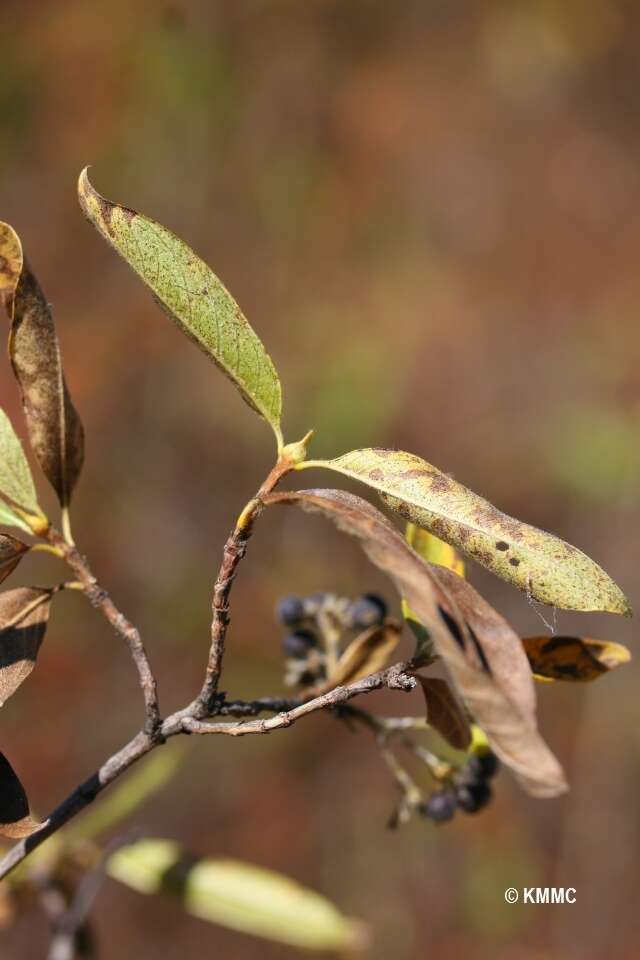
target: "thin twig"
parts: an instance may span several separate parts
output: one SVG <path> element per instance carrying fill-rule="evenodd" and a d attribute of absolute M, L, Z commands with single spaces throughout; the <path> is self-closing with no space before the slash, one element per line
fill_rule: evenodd
<path fill-rule="evenodd" d="M 231 535 L 224 546 L 222 562 L 213 588 L 212 609 L 211 638 L 210 648 L 203 686 L 197 698 L 189 707 L 189 713 L 197 718 L 202 719 L 213 714 L 218 686 L 224 655 L 227 630 L 230 622 L 229 605 L 231 590 L 238 567 L 246 552 L 248 542 L 251 536 L 254 522 L 262 509 L 261 497 L 273 491 L 282 477 L 293 469 L 293 465 L 287 460 L 280 459 L 271 471 L 255 497 L 246 506 L 242 512 Z"/>
<path fill-rule="evenodd" d="M 188 716 L 181 719 L 182 730 L 189 733 L 240 736 L 256 734 L 267 734 L 275 730 L 288 727 L 302 717 L 318 710 L 336 707 L 361 694 L 368 693 L 385 686 L 407 690 L 413 689 L 416 681 L 406 673 L 412 667 L 411 662 L 407 661 L 348 685 L 336 687 L 332 690 L 277 714 L 273 717 L 235 723 L 225 723 L 207 722 Z"/>
<path fill-rule="evenodd" d="M 74 545 L 65 541 L 64 537 L 53 527 L 46 533 L 50 544 L 59 551 L 75 575 L 90 603 L 101 612 L 115 631 L 125 642 L 136 667 L 145 705 L 145 730 L 151 738 L 157 735 L 160 725 L 160 714 L 156 681 L 151 668 L 145 648 L 138 631 L 117 608 L 106 591 L 98 583 L 87 562 Z"/>
<path fill-rule="evenodd" d="M 301 717 L 317 711 L 338 706 L 358 695 L 369 693 L 384 687 L 407 691 L 415 688 L 416 680 L 409 672 L 415 668 L 414 661 L 405 661 L 343 687 L 338 688 L 263 720 L 252 720 L 239 723 L 204 723 L 187 709 L 175 712 L 162 723 L 155 739 L 143 730 L 112 757 L 82 785 L 74 790 L 52 813 L 39 831 L 18 842 L 0 862 L 0 880 L 7 876 L 32 851 L 91 803 L 106 787 L 129 769 L 138 760 L 173 736 L 181 734 L 227 734 L 233 736 L 252 734 L 267 734 L 275 730 L 289 727 Z M 249 702 L 249 708 L 270 709 L 271 700 Z M 234 709 L 242 709 L 236 701 Z"/>

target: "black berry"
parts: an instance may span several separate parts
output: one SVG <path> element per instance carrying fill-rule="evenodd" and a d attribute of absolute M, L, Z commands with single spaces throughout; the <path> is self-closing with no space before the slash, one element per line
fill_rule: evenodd
<path fill-rule="evenodd" d="M 479 811 L 488 804 L 492 796 L 492 791 L 491 786 L 485 780 L 460 786 L 457 790 L 456 795 L 458 805 L 464 812 L 472 814 Z"/>
<path fill-rule="evenodd" d="M 302 659 L 307 656 L 310 649 L 316 645 L 316 637 L 311 631 L 305 630 L 298 630 L 286 636 L 283 640 L 282 645 L 285 656 L 297 659 Z"/>
<path fill-rule="evenodd" d="M 499 761 L 495 754 L 491 752 L 483 752 L 485 753 L 472 755 L 467 762 L 468 768 L 476 775 L 477 779 L 491 779 L 496 775 L 499 769 Z"/>
<path fill-rule="evenodd" d="M 302 600 L 296 596 L 287 596 L 280 601 L 277 607 L 276 613 L 279 620 L 285 625 L 290 626 L 294 626 L 300 622 L 304 617 L 305 613 Z"/>
<path fill-rule="evenodd" d="M 446 789 L 433 793 L 426 803 L 422 806 L 421 811 L 424 816 L 437 822 L 444 822 L 449 820 L 454 816 L 457 804 L 457 798 L 456 793 L 452 790 Z"/>
<path fill-rule="evenodd" d="M 370 627 L 382 624 L 387 613 L 387 606 L 383 598 L 376 594 L 370 593 L 364 595 L 352 604 L 350 610 L 350 619 L 353 627 L 359 629 L 366 629 Z"/>

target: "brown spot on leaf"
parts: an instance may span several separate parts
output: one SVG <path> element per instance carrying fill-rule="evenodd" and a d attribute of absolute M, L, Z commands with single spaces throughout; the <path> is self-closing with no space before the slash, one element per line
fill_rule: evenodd
<path fill-rule="evenodd" d="M 500 551 L 507 551 L 509 548 L 509 544 L 504 541 L 498 541 L 495 545 L 496 549 Z"/>
<path fill-rule="evenodd" d="M 509 561 L 510 565 L 514 567 L 515 567 L 519 566 L 520 562 L 520 560 L 519 559 L 515 557 L 511 557 Z"/>

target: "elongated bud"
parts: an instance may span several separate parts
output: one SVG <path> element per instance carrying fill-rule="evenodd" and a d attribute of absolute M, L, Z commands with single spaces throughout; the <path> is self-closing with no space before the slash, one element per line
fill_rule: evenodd
<path fill-rule="evenodd" d="M 285 445 L 282 451 L 281 458 L 295 465 L 302 463 L 306 459 L 307 453 L 307 446 L 315 431 L 311 430 L 301 440 L 296 442 Z"/>

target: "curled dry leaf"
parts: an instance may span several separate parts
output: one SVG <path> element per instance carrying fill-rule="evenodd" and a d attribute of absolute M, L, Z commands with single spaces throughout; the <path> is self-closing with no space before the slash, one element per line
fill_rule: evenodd
<path fill-rule="evenodd" d="M 31 445 L 43 471 L 53 486 L 63 507 L 68 505 L 82 466 L 84 453 L 84 435 L 82 425 L 70 398 L 62 369 L 60 350 L 52 312 L 32 271 L 23 256 L 20 240 L 10 226 L 0 225 L 0 254 L 3 248 L 14 249 L 10 282 L 5 286 L 3 299 L 11 324 L 9 351 L 14 372 L 20 387 Z"/>
<path fill-rule="evenodd" d="M 581 682 L 591 681 L 620 665 L 629 662 L 631 658 L 630 650 L 618 643 L 602 641 L 589 638 L 555 636 L 523 638 L 522 644 L 534 675 L 539 679 Z"/>
<path fill-rule="evenodd" d="M 0 594 L 0 707 L 12 695 L 32 671 L 45 633 L 50 611 L 52 590 L 44 588 L 20 587 Z"/>
<path fill-rule="evenodd" d="M 302 466 L 322 466 L 361 481 L 378 491 L 387 505 L 405 519 L 435 534 L 535 599 L 561 608 L 587 611 L 596 610 L 631 615 L 629 603 L 620 589 L 598 565 L 578 549 L 556 537 L 506 515 L 484 499 L 415 455 L 400 451 L 363 448 L 329 461 L 308 461 Z"/>
<path fill-rule="evenodd" d="M 326 684 L 327 690 L 339 685 L 351 683 L 377 672 L 385 667 L 398 644 L 401 632 L 400 626 L 392 621 L 387 621 L 384 625 L 372 627 L 358 635 L 343 652 Z"/>
<path fill-rule="evenodd" d="M 181 240 L 165 227 L 135 211 L 107 200 L 95 191 L 89 180 L 86 168 L 80 176 L 78 187 L 80 205 L 85 215 L 103 237 L 127 262 L 151 290 L 158 303 L 183 332 L 198 345 L 237 386 L 246 402 L 270 423 L 280 444 L 281 387 L 275 368 L 262 343 L 225 287 L 204 262 Z"/>
<path fill-rule="evenodd" d="M 464 750 L 468 747 L 471 741 L 470 725 L 462 708 L 455 698 L 448 684 L 440 678 L 427 677 L 416 675 L 424 694 L 426 709 L 427 721 L 450 745 L 457 749 Z"/>
<path fill-rule="evenodd" d="M 342 530 L 359 539 L 366 553 L 374 564 L 390 576 L 398 591 L 430 633 L 436 650 L 445 662 L 456 690 L 472 715 L 485 732 L 496 754 L 510 767 L 527 790 L 535 796 L 554 796 L 567 789 L 561 767 L 540 736 L 533 721 L 502 689 L 478 659 L 455 601 L 441 581 L 434 576 L 433 569 L 419 557 L 380 512 L 358 497 L 336 490 L 307 490 L 267 495 L 263 499 L 264 504 L 295 504 L 310 512 L 319 512 L 328 517 Z M 443 618 L 441 611 L 443 605 L 456 613 Z"/>
<path fill-rule="evenodd" d="M 18 564 L 23 554 L 29 551 L 30 547 L 12 536 L 7 534 L 0 534 L 0 584 L 11 574 Z"/>
<path fill-rule="evenodd" d="M 181 898 L 186 911 L 199 918 L 231 929 L 309 950 L 339 951 L 342 955 L 362 947 L 366 938 L 366 929 L 359 922 L 342 914 L 329 900 L 282 875 L 250 864 L 232 860 L 199 858 L 186 854 L 176 842 L 162 839 L 144 839 L 132 844 L 121 847 L 107 859 L 106 870 L 111 877 L 142 894 L 154 894 L 165 891 Z"/>
<path fill-rule="evenodd" d="M 13 297 L 22 270 L 23 260 L 23 255 L 21 243 L 17 234 L 10 225 L 4 222 L 0 222 L 0 301 L 11 317 L 13 305 Z"/>
<path fill-rule="evenodd" d="M 0 835 L 12 839 L 19 839 L 29 836 L 41 828 L 42 824 L 37 822 L 31 817 L 27 797 L 22 784 L 4 754 L 0 753 Z"/>
<path fill-rule="evenodd" d="M 478 665 L 487 667 L 494 680 L 518 707 L 524 716 L 535 722 L 536 710 L 535 688 L 532 679 L 530 666 L 519 636 L 504 617 L 495 610 L 468 582 L 444 567 L 432 566 L 433 576 L 444 586 L 447 596 L 455 601 L 455 607 L 463 617 L 469 631 L 472 646 L 476 652 Z M 451 617 L 455 613 L 445 598 L 442 605 Z"/>

